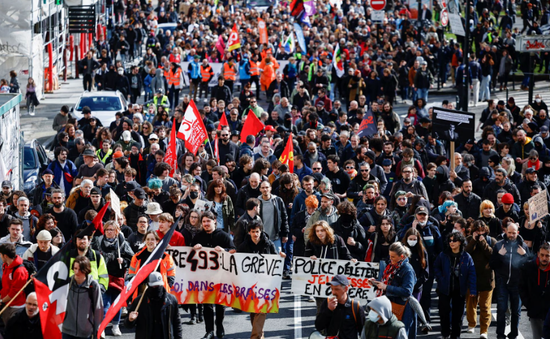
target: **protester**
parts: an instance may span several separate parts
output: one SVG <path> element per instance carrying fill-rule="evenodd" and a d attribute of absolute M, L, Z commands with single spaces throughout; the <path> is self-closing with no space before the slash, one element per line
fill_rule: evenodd
<path fill-rule="evenodd" d="M 25 308 L 15 313 L 5 326 L 4 337 L 6 339 L 18 339 L 22 338 L 37 339 L 42 339 L 43 335 L 41 326 L 41 322 L 39 314 L 39 307 L 36 294 L 37 293 L 33 292 L 26 297 Z"/>
<path fill-rule="evenodd" d="M 23 259 L 16 253 L 14 244 L 4 243 L 0 245 L 0 258 L 3 262 L 2 267 L 2 288 L 0 292 L 1 303 L 5 305 L 10 302 L 9 306 L 4 311 L 1 316 L 5 325 L 13 317 L 16 312 L 23 308 L 26 298 L 25 293 L 19 293 L 29 278 L 29 274 L 23 265 Z"/>

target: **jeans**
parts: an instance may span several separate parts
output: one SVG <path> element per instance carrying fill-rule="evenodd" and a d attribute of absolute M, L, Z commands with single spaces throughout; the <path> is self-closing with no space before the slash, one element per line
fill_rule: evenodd
<path fill-rule="evenodd" d="M 110 289 L 109 289 L 102 295 L 104 307 L 104 314 L 106 314 L 108 310 L 116 299 L 120 293 L 121 292 L 116 290 Z M 112 320 L 111 323 L 114 325 L 118 325 L 120 321 L 121 315 L 121 310 L 119 310 L 119 311 Z"/>
<path fill-rule="evenodd" d="M 173 84 L 169 90 L 169 100 L 172 106 L 171 107 L 172 110 L 174 110 L 174 108 L 178 106 L 179 102 L 179 97 L 180 89 L 175 87 Z"/>
<path fill-rule="evenodd" d="M 506 323 L 505 318 L 506 311 L 508 307 L 508 301 L 510 301 L 511 323 L 511 331 L 507 339 L 515 339 L 518 334 L 518 327 L 521 314 L 521 303 L 518 286 L 507 285 L 505 280 L 503 278 L 497 277 L 496 282 L 496 293 L 498 297 L 497 304 L 497 339 L 506 339 L 505 330 Z"/>
<path fill-rule="evenodd" d="M 490 100 L 490 89 L 491 79 L 491 75 L 486 75 L 488 76 L 482 76 L 482 78 L 480 90 L 480 100 L 482 101 L 486 100 Z"/>
<path fill-rule="evenodd" d="M 287 241 L 284 245 L 284 251 L 286 255 L 286 257 L 284 263 L 284 271 L 290 271 L 292 263 L 293 253 L 293 248 L 294 242 L 291 235 L 290 234 Z"/>
<path fill-rule="evenodd" d="M 480 88 L 480 83 L 479 79 L 473 79 L 472 81 L 472 85 L 473 87 L 471 91 L 472 91 L 474 107 L 475 105 L 476 107 L 479 100 Z"/>
<path fill-rule="evenodd" d="M 401 88 L 401 99 L 404 100 L 408 99 L 409 86 L 405 86 Z"/>
<path fill-rule="evenodd" d="M 84 91 L 88 91 L 91 92 L 92 88 L 92 75 L 90 74 L 84 74 L 83 79 L 83 83 Z"/>
<path fill-rule="evenodd" d="M 427 103 L 428 99 L 428 88 L 418 88 L 417 91 L 417 99 L 423 98 Z"/>
<path fill-rule="evenodd" d="M 433 285 L 434 280 L 433 267 L 430 267 L 429 272 L 429 276 L 427 280 L 424 284 L 423 287 L 423 291 L 421 299 L 419 300 L 425 315 L 427 321 L 431 323 L 431 318 L 430 311 L 432 298 L 431 297 L 431 292 Z"/>

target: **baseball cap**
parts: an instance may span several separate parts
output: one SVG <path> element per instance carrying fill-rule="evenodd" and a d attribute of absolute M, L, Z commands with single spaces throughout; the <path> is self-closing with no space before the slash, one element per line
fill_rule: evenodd
<path fill-rule="evenodd" d="M 6 180 L 2 182 L 2 188 L 6 187 L 11 188 L 12 188 L 11 182 L 7 180 Z"/>
<path fill-rule="evenodd" d="M 47 174 L 51 175 L 54 175 L 53 171 L 49 169 L 47 169 L 42 173 L 42 177 L 44 175 L 49 175 Z"/>
<path fill-rule="evenodd" d="M 389 159 L 384 159 L 382 162 L 382 166 L 391 166 L 392 164 L 391 160 Z"/>
<path fill-rule="evenodd" d="M 128 141 L 132 140 L 131 132 L 129 131 L 124 131 L 122 135 L 122 137 L 124 141 Z"/>
<path fill-rule="evenodd" d="M 276 132 L 276 130 L 273 126 L 269 125 L 268 124 L 265 128 L 265 132 L 266 131 Z"/>
<path fill-rule="evenodd" d="M 138 199 L 144 199 L 146 198 L 146 194 L 144 190 L 143 189 L 139 187 L 134 190 L 134 196 Z"/>
<path fill-rule="evenodd" d="M 531 167 L 530 167 L 526 169 L 525 173 L 530 174 L 531 174 L 536 172 L 535 168 Z"/>
<path fill-rule="evenodd" d="M 157 134 L 153 133 L 149 136 L 149 138 L 147 139 L 151 140 L 156 139 L 154 140 L 159 140 L 159 138 Z"/>
<path fill-rule="evenodd" d="M 101 192 L 99 188 L 97 187 L 93 187 L 90 193 L 90 195 L 101 195 Z"/>
<path fill-rule="evenodd" d="M 423 206 L 419 206 L 415 211 L 415 214 L 424 214 L 429 215 L 429 212 L 427 208 Z"/>
<path fill-rule="evenodd" d="M 153 272 L 149 275 L 148 280 L 148 286 L 151 287 L 159 286 L 163 286 L 164 284 L 162 277 L 162 275 L 158 272 Z"/>
<path fill-rule="evenodd" d="M 540 131 L 541 133 L 545 133 L 549 132 L 549 130 L 548 126 L 544 125 L 542 127 L 541 125 Z"/>
<path fill-rule="evenodd" d="M 125 183 L 125 187 L 127 191 L 132 191 L 138 188 L 140 186 L 134 181 L 129 181 Z"/>
<path fill-rule="evenodd" d="M 345 275 L 339 274 L 337 276 L 336 274 L 328 284 L 334 286 L 347 286 L 350 284 L 348 279 Z"/>

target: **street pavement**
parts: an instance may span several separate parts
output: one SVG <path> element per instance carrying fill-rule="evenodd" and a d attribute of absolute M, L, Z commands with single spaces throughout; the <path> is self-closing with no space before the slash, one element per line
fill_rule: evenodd
<path fill-rule="evenodd" d="M 316 308 L 314 302 L 309 302 L 305 297 L 290 295 L 290 281 L 284 281 L 282 291 L 279 314 L 269 314 L 264 328 L 266 338 L 307 338 L 314 330 L 314 324 Z M 54 118 L 62 105 L 74 106 L 82 92 L 82 79 L 68 79 L 67 82 L 61 82 L 61 88 L 54 93 L 45 95 L 41 100 L 41 104 L 36 109 L 35 116 L 29 116 L 24 108 L 21 109 L 21 122 L 25 140 L 38 139 L 43 143 L 52 139 L 55 134 L 51 126 Z M 237 313 L 228 308 L 226 312 L 225 326 L 226 338 L 233 338 L 240 339 L 249 338 L 251 329 L 250 318 L 247 313 Z M 192 325 L 187 324 L 190 318 L 188 314 L 181 310 L 183 324 L 184 338 L 200 339 L 205 333 L 204 323 Z M 449 89 L 436 90 L 432 89 L 429 94 L 428 107 L 439 105 L 444 100 L 455 103 L 456 93 Z M 513 96 L 520 107 L 528 102 L 528 92 L 519 90 L 519 86 L 516 86 L 516 91 L 492 93 L 492 98 L 500 100 L 506 100 L 507 96 Z M 440 338 L 439 325 L 439 318 L 437 308 L 437 295 L 433 292 L 433 320 L 432 325 L 435 329 L 427 335 L 419 335 L 420 338 Z M 520 325 L 520 339 L 532 337 L 529 322 L 524 309 Z M 395 111 L 403 120 L 411 103 L 409 100 L 406 104 L 398 103 L 394 106 Z M 535 93 L 543 93 L 543 100 L 550 87 L 550 82 L 537 82 Z M 489 338 L 496 338 L 496 304 L 493 304 L 493 322 L 489 331 Z M 476 122 L 485 107 L 486 103 L 480 103 L 475 107 L 469 107 L 470 112 L 476 113 Z M 124 335 L 120 338 L 134 338 L 134 329 L 127 329 L 121 326 Z M 479 326 L 474 334 L 463 333 L 462 338 L 470 339 L 479 338 Z M 259 103 L 267 109 L 267 103 L 263 100 Z M 111 337 L 110 327 L 106 331 L 107 337 Z M 479 130 L 475 137 L 481 136 Z M 466 328 L 466 320 L 463 324 Z M 142 102 L 142 97 L 138 102 Z"/>

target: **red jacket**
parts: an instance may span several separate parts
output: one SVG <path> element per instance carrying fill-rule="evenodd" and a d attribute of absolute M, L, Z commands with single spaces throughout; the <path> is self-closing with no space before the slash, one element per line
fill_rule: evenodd
<path fill-rule="evenodd" d="M 171 246 L 185 246 L 185 241 L 184 237 L 180 232 L 176 231 L 175 230 L 171 238 L 169 244 Z M 162 233 L 162 232 L 158 230 L 156 231 L 160 239 L 161 239 L 164 237 L 164 233 Z"/>
<path fill-rule="evenodd" d="M 28 272 L 23 265 L 23 259 L 19 256 L 17 254 L 14 260 L 10 265 L 3 263 L 2 267 L 3 271 L 2 282 L 2 289 L 0 292 L 0 296 L 2 299 L 9 295 L 13 298 L 23 287 L 27 281 L 29 277 Z M 25 293 L 20 293 L 14 301 L 9 306 L 24 306 L 26 301 L 26 297 Z"/>

